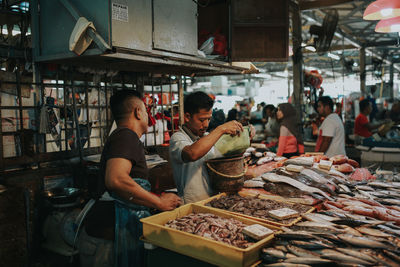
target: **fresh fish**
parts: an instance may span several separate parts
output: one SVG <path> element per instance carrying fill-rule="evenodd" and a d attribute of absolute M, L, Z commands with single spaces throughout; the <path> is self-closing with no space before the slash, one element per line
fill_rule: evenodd
<path fill-rule="evenodd" d="M 329 183 L 337 187 L 337 185 L 333 182 L 327 179 L 321 175 L 311 169 L 304 168 L 300 173 L 309 177 L 318 183 L 322 184 L 326 184 Z"/>
<path fill-rule="evenodd" d="M 357 236 L 363 236 L 360 232 L 351 227 L 347 226 L 342 226 L 343 232 L 343 234 L 347 234 Z"/>
<path fill-rule="evenodd" d="M 297 256 L 291 253 L 286 253 L 286 257 L 288 258 L 292 258 L 297 257 Z"/>
<path fill-rule="evenodd" d="M 400 239 L 396 237 L 392 236 L 387 237 L 383 237 L 369 236 L 370 239 L 383 243 L 388 245 L 389 249 L 396 249 L 396 247 L 400 247 Z"/>
<path fill-rule="evenodd" d="M 355 236 L 346 234 L 340 234 L 338 235 L 337 235 L 340 239 L 352 245 L 360 247 L 377 248 L 381 248 L 385 249 L 390 248 L 389 246 L 381 242 L 377 241 L 364 237 Z"/>
<path fill-rule="evenodd" d="M 350 189 L 344 184 L 338 184 L 338 187 L 342 190 L 344 191 L 342 192 L 351 193 L 352 193 Z"/>
<path fill-rule="evenodd" d="M 335 224 L 331 223 L 327 224 L 323 223 L 319 223 L 310 221 L 304 221 L 306 222 L 301 222 L 296 224 L 295 227 L 298 228 L 308 231 L 313 232 L 317 232 L 332 233 L 334 234 L 342 232 L 342 231 L 332 226 Z"/>
<path fill-rule="evenodd" d="M 291 164 L 304 166 L 311 167 L 313 165 L 314 161 L 313 157 L 297 157 L 299 158 L 289 159 L 283 163 L 285 164 L 283 165 L 287 165 Z"/>
<path fill-rule="evenodd" d="M 396 205 L 400 206 L 400 199 L 396 199 L 387 198 L 383 199 L 376 199 L 379 203 L 387 205 Z"/>
<path fill-rule="evenodd" d="M 345 225 L 353 227 L 360 226 L 366 224 L 366 222 L 360 220 L 356 220 L 351 218 L 340 218 L 331 222 L 340 225 Z"/>
<path fill-rule="evenodd" d="M 337 176 L 344 179 L 345 181 L 347 178 L 347 176 L 333 168 L 332 167 L 329 171 L 329 174 Z M 341 181 L 340 179 L 339 181 Z"/>
<path fill-rule="evenodd" d="M 263 250 L 262 248 L 262 253 L 267 255 L 272 256 L 278 259 L 286 259 L 285 253 L 283 251 L 273 248 L 264 248 Z"/>
<path fill-rule="evenodd" d="M 284 262 L 289 263 L 306 264 L 312 265 L 321 264 L 328 264 L 332 262 L 332 261 L 325 259 L 314 257 L 297 257 L 295 258 L 290 258 L 285 260 Z"/>
<path fill-rule="evenodd" d="M 315 193 L 319 194 L 323 196 L 327 199 L 332 201 L 333 199 L 326 194 L 326 193 L 321 190 L 317 188 L 308 186 L 302 183 L 291 178 L 273 173 L 267 173 L 262 175 L 262 178 L 267 181 L 275 183 L 280 182 L 282 182 L 290 185 L 299 189 L 304 192 L 311 193 Z"/>
<path fill-rule="evenodd" d="M 322 249 L 333 248 L 334 245 L 329 241 L 325 240 L 326 241 L 317 240 L 305 241 L 297 240 L 294 240 L 290 241 L 290 243 L 296 246 L 301 248 L 313 250 L 318 249 Z"/>
<path fill-rule="evenodd" d="M 365 227 L 360 227 L 356 228 L 356 230 L 364 234 L 372 236 L 381 237 L 389 237 L 390 235 L 379 230 L 367 227 L 363 226 Z"/>
<path fill-rule="evenodd" d="M 345 212 L 341 212 L 330 210 L 325 210 L 323 211 L 319 211 L 319 214 L 321 214 L 333 217 L 342 218 L 347 218 L 346 214 Z"/>
<path fill-rule="evenodd" d="M 315 237 L 310 233 L 302 231 L 292 231 L 288 232 L 284 232 L 275 234 L 275 236 L 280 238 L 287 239 L 298 239 L 303 240 L 314 239 Z"/>
<path fill-rule="evenodd" d="M 324 240 L 326 240 L 328 241 L 327 244 L 332 244 L 330 243 L 337 244 L 345 244 L 344 241 L 343 241 L 336 236 L 338 235 L 335 235 L 327 233 L 314 233 L 314 236 L 318 236 L 317 237 L 325 242 Z"/>
<path fill-rule="evenodd" d="M 374 191 L 376 190 L 371 187 L 367 185 L 359 185 L 354 188 L 365 191 Z"/>
<path fill-rule="evenodd" d="M 288 245 L 287 248 L 289 251 L 299 257 L 315 257 L 319 258 L 320 256 L 320 255 L 314 252 L 306 250 L 307 249 L 300 248 L 292 245 Z"/>
<path fill-rule="evenodd" d="M 265 264 L 264 264 L 260 266 L 271 267 L 311 267 L 310 265 L 302 264 L 289 263 L 285 262 L 280 262 L 282 263 Z"/>
<path fill-rule="evenodd" d="M 321 257 L 327 259 L 333 260 L 341 262 L 352 263 L 357 264 L 370 265 L 371 263 L 365 260 L 352 256 L 342 253 L 332 249 L 323 249 L 325 250 L 321 250 Z"/>
<path fill-rule="evenodd" d="M 383 250 L 384 254 L 391 258 L 393 260 L 398 263 L 400 263 L 400 256 L 392 252 L 387 250 Z"/>
<path fill-rule="evenodd" d="M 282 251 L 286 253 L 288 252 L 286 247 L 282 245 L 275 245 L 274 248 L 278 250 Z"/>
<path fill-rule="evenodd" d="M 388 257 L 387 257 L 381 253 L 374 253 L 372 256 L 379 262 L 385 266 L 396 267 L 400 266 L 399 263 L 397 263 L 392 260 Z"/>
<path fill-rule="evenodd" d="M 400 196 L 400 192 L 387 190 L 381 190 L 379 193 L 385 194 L 387 198 L 388 197 L 399 198 Z"/>
<path fill-rule="evenodd" d="M 393 187 L 393 183 L 388 183 L 376 181 L 368 183 L 369 187 L 370 186 L 381 188 L 390 188 L 395 187 L 400 188 L 400 187 L 394 186 Z"/>
<path fill-rule="evenodd" d="M 348 248 L 336 248 L 338 251 L 348 255 L 362 259 L 367 261 L 371 263 L 375 263 L 376 262 L 375 258 L 365 253 L 363 253 L 359 250 L 352 249 Z"/>
<path fill-rule="evenodd" d="M 335 217 L 322 214 L 318 213 L 307 213 L 305 214 L 301 214 L 302 218 L 306 219 L 309 221 L 318 222 L 322 223 L 334 221 L 336 218 Z"/>
<path fill-rule="evenodd" d="M 385 225 L 378 225 L 377 227 L 388 233 L 394 234 L 398 236 L 400 236 L 400 230 L 397 230 Z"/>
<path fill-rule="evenodd" d="M 361 195 L 370 199 L 374 199 L 374 198 L 370 193 L 370 192 L 365 191 L 357 189 L 357 190 Z"/>
<path fill-rule="evenodd" d="M 394 229 L 399 230 L 400 230 L 400 226 L 396 225 L 392 222 L 387 222 L 384 224 Z"/>

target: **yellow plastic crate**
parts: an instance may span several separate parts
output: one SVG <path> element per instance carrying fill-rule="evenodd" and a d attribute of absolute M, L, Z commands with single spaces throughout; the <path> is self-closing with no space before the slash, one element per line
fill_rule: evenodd
<path fill-rule="evenodd" d="M 192 213 L 211 213 L 226 218 L 233 218 L 242 222 L 248 225 L 259 224 L 275 231 L 279 231 L 278 227 L 261 223 L 257 221 L 235 215 L 216 209 L 192 204 L 188 204 L 176 209 L 172 211 L 165 212 L 142 219 L 143 227 L 143 233 L 144 241 L 203 261 L 220 266 L 249 266 L 256 262 L 260 257 L 260 252 L 262 248 L 267 246 L 272 240 L 274 236 L 273 234 L 245 249 L 238 248 L 224 243 L 174 229 L 164 226 L 168 221 L 185 216 Z"/>
<path fill-rule="evenodd" d="M 205 205 L 214 199 L 218 199 L 222 196 L 226 196 L 226 193 L 222 193 L 220 194 L 219 194 L 209 198 L 195 203 L 196 205 L 205 206 L 209 208 L 227 212 L 228 213 L 247 218 L 261 222 L 270 225 L 274 225 L 280 227 L 288 227 L 292 226 L 297 223 L 303 218 L 300 216 L 296 218 L 288 224 L 280 223 L 279 222 L 261 218 L 248 215 L 237 212 L 230 211 L 216 208 L 207 206 Z M 291 202 L 283 201 L 279 201 L 275 199 L 271 199 L 267 196 L 261 195 L 257 196 L 261 199 L 266 199 L 273 200 L 279 202 L 285 202 L 283 203 L 294 204 Z M 255 197 L 256 195 L 243 192 L 238 192 L 239 195 L 244 197 L 248 196 Z M 316 209 L 313 207 L 309 207 L 311 208 L 304 213 L 305 214 L 310 213 L 314 211 Z M 302 205 L 305 206 L 307 205 Z"/>

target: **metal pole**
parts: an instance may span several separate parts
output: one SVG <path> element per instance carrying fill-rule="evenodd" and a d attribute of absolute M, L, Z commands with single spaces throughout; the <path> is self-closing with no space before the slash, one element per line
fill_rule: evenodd
<path fill-rule="evenodd" d="M 76 134 L 77 139 L 77 143 L 79 154 L 81 164 L 83 160 L 83 156 L 81 143 L 80 128 L 77 114 L 76 105 L 75 93 L 74 86 L 73 82 L 74 83 L 73 79 L 71 79 L 71 86 L 73 105 L 73 109 Z"/>
<path fill-rule="evenodd" d="M 390 67 L 390 78 L 389 82 L 390 94 L 390 98 L 393 102 L 394 96 L 394 87 L 393 89 L 394 81 L 394 66 L 393 62 L 391 62 Z"/>
<path fill-rule="evenodd" d="M 360 89 L 362 96 L 366 96 L 366 58 L 366 53 L 365 48 L 361 48 L 360 51 L 359 55 L 360 63 Z"/>

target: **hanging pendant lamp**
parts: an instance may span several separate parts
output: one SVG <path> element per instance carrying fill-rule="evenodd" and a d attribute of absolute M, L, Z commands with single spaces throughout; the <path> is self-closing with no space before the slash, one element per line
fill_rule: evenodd
<path fill-rule="evenodd" d="M 395 18 L 386 19 L 379 21 L 375 28 L 375 31 L 378 32 L 383 33 L 396 32 L 400 32 L 400 17 L 393 17 Z"/>
<path fill-rule="evenodd" d="M 369 5 L 367 7 L 365 11 L 364 10 L 363 19 L 366 20 L 376 20 L 389 19 L 395 17 L 400 16 L 400 0 L 379 0 L 374 2 L 373 2 Z"/>

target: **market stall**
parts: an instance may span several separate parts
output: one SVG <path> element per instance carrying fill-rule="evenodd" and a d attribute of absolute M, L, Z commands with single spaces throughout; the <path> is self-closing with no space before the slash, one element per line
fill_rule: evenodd
<path fill-rule="evenodd" d="M 288 159 L 277 156 L 258 145 L 248 148 L 244 154 L 249 169 L 241 190 L 232 194 L 220 193 L 208 199 L 180 207 L 174 211 L 166 212 L 143 219 L 143 239 L 146 244 L 149 255 L 168 255 L 184 266 L 188 261 L 195 266 L 207 265 L 232 266 L 292 266 L 289 264 L 301 264 L 305 266 L 328 265 L 397 266 L 400 262 L 399 252 L 400 240 L 400 177 L 396 172 L 378 169 L 361 168 L 358 162 L 341 155 L 328 158 L 320 153 L 311 153 Z M 158 261 L 148 259 L 149 267 Z M 236 226 L 222 223 L 227 219 Z"/>

